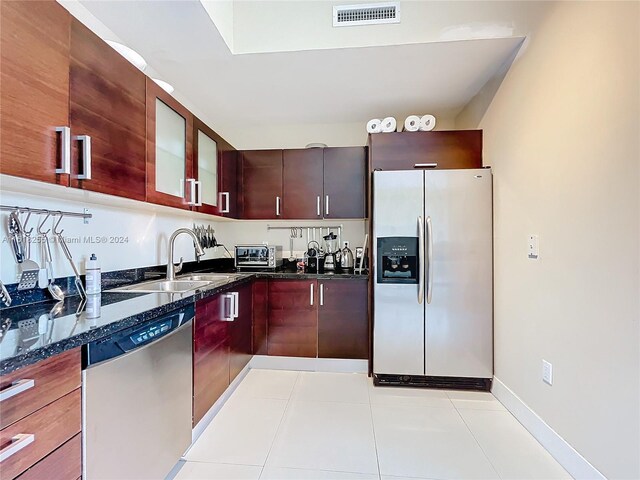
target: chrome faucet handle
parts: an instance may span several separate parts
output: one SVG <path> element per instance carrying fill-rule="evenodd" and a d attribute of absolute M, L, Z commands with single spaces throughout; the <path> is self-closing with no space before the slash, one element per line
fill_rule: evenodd
<path fill-rule="evenodd" d="M 174 264 L 173 266 L 174 270 L 174 273 L 178 273 L 182 270 L 183 266 L 183 257 L 180 257 L 180 260 L 178 264 Z"/>

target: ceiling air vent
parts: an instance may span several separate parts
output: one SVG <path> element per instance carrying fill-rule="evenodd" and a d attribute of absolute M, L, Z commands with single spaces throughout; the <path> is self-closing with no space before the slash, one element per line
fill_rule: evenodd
<path fill-rule="evenodd" d="M 385 2 L 381 3 L 333 6 L 333 26 L 347 26 L 398 23 L 400 22 L 400 2 Z"/>

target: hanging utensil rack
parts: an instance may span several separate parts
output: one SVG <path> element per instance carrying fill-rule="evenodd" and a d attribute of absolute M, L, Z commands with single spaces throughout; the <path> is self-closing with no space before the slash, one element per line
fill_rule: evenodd
<path fill-rule="evenodd" d="M 38 215 L 45 215 L 65 217 L 77 217 L 85 219 L 85 221 L 91 218 L 94 214 L 88 213 L 86 208 L 84 213 L 56 210 L 43 209 L 27 207 L 14 206 L 4 205 L 0 205 L 0 210 L 5 211 L 16 211 L 20 213 L 26 213 Z"/>
<path fill-rule="evenodd" d="M 321 225 L 295 226 L 274 226 L 267 224 L 267 230 L 300 230 L 300 238 L 302 238 L 302 232 L 306 229 L 307 242 L 315 240 L 321 243 L 324 231 L 326 236 L 333 230 L 337 230 L 338 244 L 342 245 L 342 232 L 343 226 L 342 224 L 333 226 Z M 315 234 L 319 229 L 319 235 Z"/>

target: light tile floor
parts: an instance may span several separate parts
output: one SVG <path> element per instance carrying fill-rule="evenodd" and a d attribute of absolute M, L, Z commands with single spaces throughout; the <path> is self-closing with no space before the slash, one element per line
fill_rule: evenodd
<path fill-rule="evenodd" d="M 187 454 L 186 460 L 174 480 L 388 480 L 521 479 L 561 479 L 572 478 L 490 393 L 375 387 L 366 375 L 354 374 L 262 370 L 251 370 L 228 401 Z"/>

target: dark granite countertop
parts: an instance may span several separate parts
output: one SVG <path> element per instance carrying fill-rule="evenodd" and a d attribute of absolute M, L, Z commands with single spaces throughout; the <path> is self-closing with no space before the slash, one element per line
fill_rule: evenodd
<path fill-rule="evenodd" d="M 229 289 L 256 278 L 287 279 L 367 279 L 369 275 L 343 272 L 317 274 L 291 270 L 282 271 L 240 272 L 241 277 L 224 284 L 179 294 L 161 293 L 122 293 L 105 290 L 98 296 L 100 303 L 100 316 L 96 318 L 88 318 L 86 308 L 76 315 L 81 302 L 79 296 L 70 296 L 58 305 L 55 301 L 41 301 L 0 310 L 0 319 L 2 326 L 0 341 L 0 375 L 96 340 L 102 339 L 122 329 L 139 324 L 225 290 Z M 200 270 L 193 268 L 191 272 L 206 273 L 223 273 L 220 268 L 207 268 Z M 37 328 L 38 336 L 32 334 L 25 338 L 28 330 L 21 334 L 20 324 L 24 327 L 30 324 L 32 330 Z M 139 275 L 134 282 L 120 281 L 120 285 L 129 283 L 139 283 Z M 235 271 L 227 268 L 228 272 Z"/>

